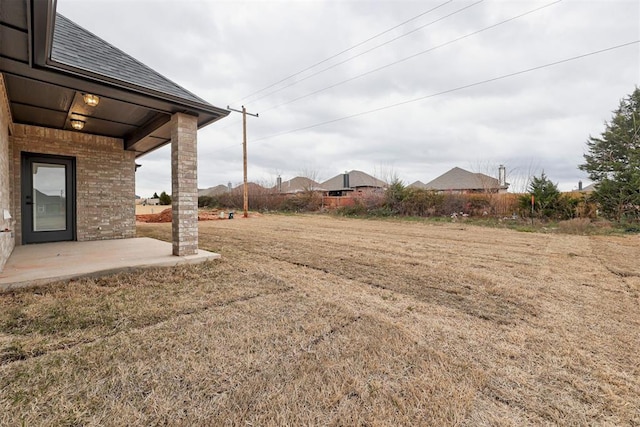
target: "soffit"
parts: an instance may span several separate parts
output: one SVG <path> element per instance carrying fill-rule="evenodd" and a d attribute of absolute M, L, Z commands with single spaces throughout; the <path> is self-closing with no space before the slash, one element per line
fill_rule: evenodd
<path fill-rule="evenodd" d="M 170 141 L 170 132 L 167 125 L 172 114 L 179 112 L 198 116 L 198 127 L 204 126 L 226 116 L 229 112 L 209 104 L 63 17 L 59 17 L 60 27 L 57 31 L 57 58 L 61 63 L 54 61 L 45 65 L 38 63 L 37 56 L 31 57 L 29 46 L 32 38 L 40 39 L 42 35 L 34 35 L 27 18 L 29 7 L 40 7 L 48 2 L 34 1 L 0 1 L 0 71 L 4 76 L 13 122 L 59 129 L 72 130 L 71 119 L 80 119 L 86 123 L 82 132 L 124 139 L 124 147 L 141 155 L 160 147 Z M 84 39 L 84 53 L 97 45 L 100 52 L 110 55 L 108 59 L 112 71 L 98 75 L 100 58 L 92 54 L 74 63 L 70 36 L 78 36 Z M 136 79 L 130 76 L 145 72 L 154 79 L 150 87 L 142 87 Z M 95 107 L 88 107 L 82 99 L 85 92 L 100 96 L 100 103 Z M 124 58 L 123 66 L 127 71 L 117 75 L 117 57 Z M 133 81 L 122 81 L 117 78 L 127 78 Z M 82 64 L 85 69 L 77 68 Z"/>

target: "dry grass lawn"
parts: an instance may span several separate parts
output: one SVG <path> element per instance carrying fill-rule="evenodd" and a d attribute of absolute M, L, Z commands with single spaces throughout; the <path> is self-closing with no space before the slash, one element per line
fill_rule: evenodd
<path fill-rule="evenodd" d="M 227 425 L 231 426 L 330 425 L 466 425 L 640 425 L 640 236 L 602 237 L 525 233 L 467 225 L 343 219 L 320 216 L 265 216 L 257 218 L 200 223 L 200 247 L 223 254 L 223 259 L 195 266 L 151 270 L 78 281 L 0 295 L 0 425 Z M 139 234 L 170 240 L 170 224 L 139 225 Z"/>

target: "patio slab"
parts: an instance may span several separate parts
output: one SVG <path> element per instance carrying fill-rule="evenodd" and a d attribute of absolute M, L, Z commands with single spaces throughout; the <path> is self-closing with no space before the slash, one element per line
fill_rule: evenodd
<path fill-rule="evenodd" d="M 82 242 L 61 242 L 16 246 L 0 275 L 0 292 L 16 288 L 39 285 L 61 280 L 90 276 L 95 276 L 152 267 L 173 266 L 180 264 L 192 264 L 220 258 L 219 254 L 201 250 L 195 255 L 183 257 L 173 256 L 171 243 L 145 237 L 139 238 Z"/>

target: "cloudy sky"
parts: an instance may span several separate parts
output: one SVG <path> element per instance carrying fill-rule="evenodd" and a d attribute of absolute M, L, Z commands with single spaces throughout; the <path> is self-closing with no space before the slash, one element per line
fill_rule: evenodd
<path fill-rule="evenodd" d="M 544 171 L 563 190 L 575 189 L 580 178 L 587 184 L 587 175 L 578 170 L 589 135 L 598 136 L 620 101 L 640 83 L 640 3 L 636 0 L 501 0 L 380 1 L 376 0 L 328 1 L 173 1 L 57 0 L 59 12 L 217 107 L 246 108 L 260 117 L 248 117 L 249 181 L 273 185 L 278 174 L 285 180 L 300 175 L 314 175 L 321 182 L 347 170 L 358 169 L 384 179 L 396 175 L 407 184 L 417 181 L 427 182 L 455 166 L 496 176 L 498 165 L 505 164 L 513 190 L 523 191 L 528 176 Z M 242 182 L 242 115 L 236 113 L 198 132 L 199 188 Z M 136 192 L 143 197 L 170 190 L 170 151 L 168 146 L 140 158 Z"/>

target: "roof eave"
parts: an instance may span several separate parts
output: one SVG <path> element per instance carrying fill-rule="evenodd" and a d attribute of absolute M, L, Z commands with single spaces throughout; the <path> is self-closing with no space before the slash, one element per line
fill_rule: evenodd
<path fill-rule="evenodd" d="M 51 71 L 60 72 L 78 78 L 95 82 L 105 86 L 117 89 L 122 89 L 170 103 L 176 107 L 175 112 L 196 113 L 199 117 L 204 113 L 207 117 L 203 117 L 204 120 L 198 122 L 198 127 L 200 128 L 205 126 L 229 115 L 231 111 L 208 104 L 198 103 L 180 98 L 171 95 L 135 85 L 78 68 L 67 65 L 48 58 L 45 67 Z"/>
<path fill-rule="evenodd" d="M 29 45 L 31 65 L 46 69 L 53 72 L 64 74 L 116 89 L 125 90 L 166 102 L 175 107 L 174 111 L 167 111 L 167 113 L 183 112 L 198 115 L 198 128 L 204 127 L 229 115 L 231 111 L 205 103 L 199 103 L 108 77 L 52 60 L 52 50 L 56 11 L 56 0 L 27 0 L 27 4 L 31 18 L 27 20 L 33 31 Z"/>

